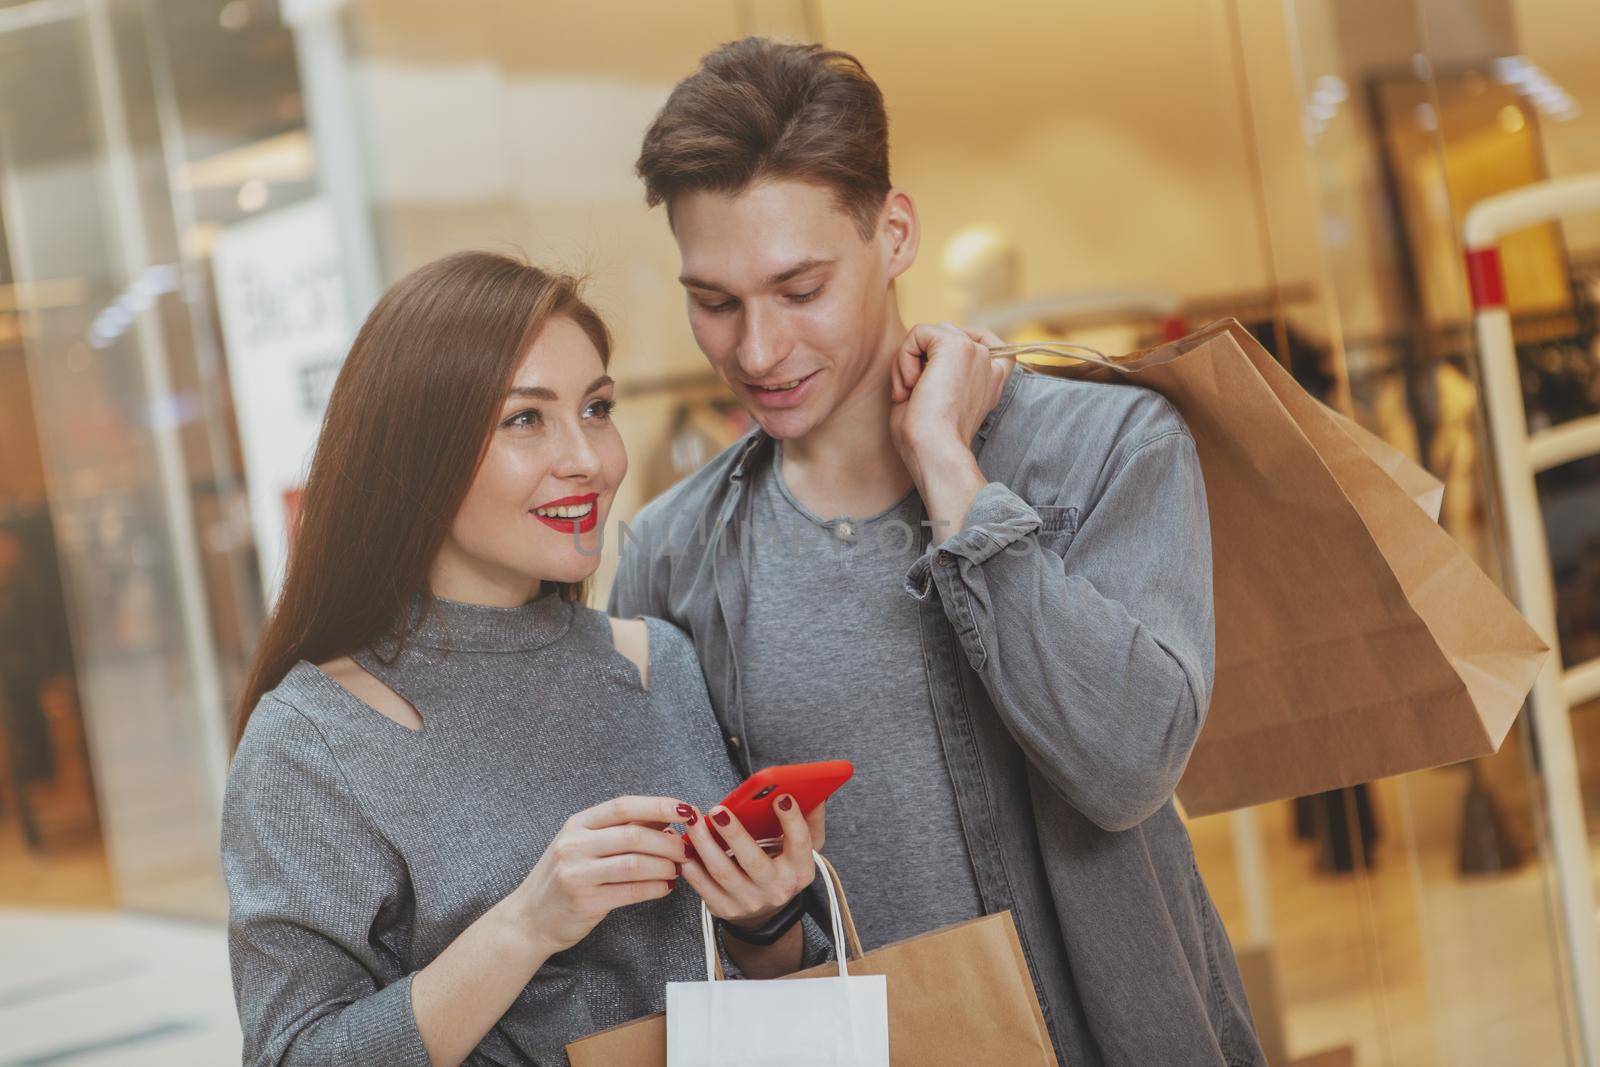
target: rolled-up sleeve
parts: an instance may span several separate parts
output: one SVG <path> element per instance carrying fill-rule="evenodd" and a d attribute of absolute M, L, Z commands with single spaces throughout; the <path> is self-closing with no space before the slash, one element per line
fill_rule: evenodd
<path fill-rule="evenodd" d="M 1011 733 L 1044 776 L 1079 810 L 1107 831 L 1131 828 L 1156 812 L 1173 794 L 1204 720 L 1213 682 L 1214 638 L 1210 533 L 1203 478 L 1193 439 L 1184 428 L 1168 429 L 1131 449 L 1096 500 L 1064 530 L 1050 532 L 1052 545 L 1066 545 L 1061 555 L 1042 543 L 1040 513 L 1000 482 L 990 482 L 977 494 L 959 531 L 918 558 L 906 576 L 906 592 L 922 600 L 936 592 L 966 655 Z"/>
<path fill-rule="evenodd" d="M 406 890 L 403 861 L 366 820 L 343 780 L 340 768 L 311 721 L 293 707 L 267 696 L 254 714 L 230 770 L 223 815 L 222 860 L 230 898 L 229 951 L 244 1045 L 243 1062 L 254 1067 L 334 1067 L 430 1067 L 411 1005 L 411 977 L 384 943 L 380 916 L 394 913 Z"/>

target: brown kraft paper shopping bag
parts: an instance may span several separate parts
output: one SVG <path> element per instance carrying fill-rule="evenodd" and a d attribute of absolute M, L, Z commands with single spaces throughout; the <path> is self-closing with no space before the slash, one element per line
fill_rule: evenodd
<path fill-rule="evenodd" d="M 842 886 L 830 863 L 827 868 L 837 891 L 849 946 L 851 975 L 883 974 L 887 979 L 891 1064 L 909 1067 L 968 1067 L 973 1064 L 1003 1064 L 1007 1067 L 1054 1067 L 1058 1065 L 1010 911 L 1002 912 L 937 930 L 864 953 Z M 666 1067 L 666 1015 L 659 1013 L 591 1035 L 565 1046 L 572 1067 Z M 795 978 L 837 976 L 837 963 L 829 963 L 797 973 Z"/>
<path fill-rule="evenodd" d="M 1164 394 L 1182 413 L 1195 439 L 1206 486 L 1213 544 L 1217 674 L 1208 716 L 1177 792 L 1190 815 L 1208 814 L 1344 786 L 1490 754 L 1499 748 L 1549 650 L 1496 586 L 1436 522 L 1441 491 L 1437 481 L 1383 441 L 1309 396 L 1240 324 L 1230 318 L 1174 342 L 1115 359 L 1117 370 L 1089 361 L 1049 370 L 1058 376 L 1139 384 Z"/>

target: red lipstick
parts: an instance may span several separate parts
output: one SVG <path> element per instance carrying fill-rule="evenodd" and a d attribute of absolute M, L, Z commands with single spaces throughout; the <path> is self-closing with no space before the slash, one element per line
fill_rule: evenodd
<path fill-rule="evenodd" d="M 556 531 L 567 534 L 576 533 L 587 533 L 593 531 L 598 523 L 598 493 L 591 493 L 577 496 L 571 496 L 551 501 L 536 507 L 546 508 L 568 506 L 590 506 L 588 514 L 580 518 L 563 518 L 540 515 L 531 509 L 529 513 L 538 520 Z"/>

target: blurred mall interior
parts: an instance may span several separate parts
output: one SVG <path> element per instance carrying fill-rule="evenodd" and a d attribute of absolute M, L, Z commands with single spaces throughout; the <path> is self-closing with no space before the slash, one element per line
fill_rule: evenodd
<path fill-rule="evenodd" d="M 0 1064 L 224 1063 L 239 1057 L 225 959 L 217 839 L 230 710 L 279 573 L 298 477 L 344 347 L 378 291 L 418 264 L 462 247 L 508 250 L 580 271 L 618 338 L 619 419 L 633 462 L 620 519 L 730 442 L 748 426 L 697 350 L 684 318 L 674 242 L 631 172 L 642 132 L 671 87 L 715 44 L 750 33 L 819 41 L 857 54 L 887 94 L 895 182 L 915 195 L 924 228 L 921 260 L 902 284 L 907 321 L 953 319 L 1128 351 L 1224 315 L 1240 318 L 1311 391 L 1416 458 L 1446 484 L 1442 524 L 1499 581 L 1507 566 L 1460 232 L 1464 212 L 1484 197 L 1534 182 L 1600 171 L 1600 0 L 1138 0 L 1132 3 L 910 0 L 615 0 L 9 0 L 0 3 L 0 947 Z M 1190 822 L 1200 865 L 1240 956 L 1264 1045 L 1276 1064 L 1600 1063 L 1583 1018 L 1600 996 L 1581 964 L 1600 940 L 1593 914 L 1574 913 L 1550 828 L 1564 808 L 1584 870 L 1600 824 L 1600 707 L 1570 712 L 1578 791 L 1550 789 L 1526 713 L 1497 757 Z M 1512 234 L 1502 246 L 1522 391 L 1531 430 L 1600 414 L 1600 211 Z M 1538 475 L 1567 665 L 1600 657 L 1600 459 L 1575 459 Z"/>

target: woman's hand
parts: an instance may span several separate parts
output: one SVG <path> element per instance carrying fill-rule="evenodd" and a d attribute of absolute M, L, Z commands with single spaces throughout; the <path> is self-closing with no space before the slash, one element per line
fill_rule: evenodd
<path fill-rule="evenodd" d="M 518 887 L 477 919 L 413 977 L 410 1005 L 431 1064 L 460 1065 L 507 1010 L 550 956 L 579 942 L 614 908 L 668 895 L 687 851 L 676 832 L 664 832 L 667 823 L 684 819 L 693 809 L 673 798 L 622 796 L 571 816 Z"/>
<path fill-rule="evenodd" d="M 683 864 L 682 877 L 703 898 L 712 914 L 736 925 L 750 928 L 759 927 L 811 883 L 816 874 L 812 851 L 822 847 L 825 835 L 825 805 L 818 805 L 808 816 L 802 816 L 792 795 L 779 795 L 774 806 L 784 835 L 781 851 L 771 856 L 756 842 L 732 813 L 721 806 L 712 809 L 705 818 L 688 816 L 688 836 L 696 856 Z M 731 860 L 712 836 L 709 821 L 733 853 Z"/>
<path fill-rule="evenodd" d="M 668 823 L 686 819 L 694 810 L 675 798 L 622 796 L 582 811 L 569 818 L 525 879 L 508 900 L 517 923 L 547 955 L 572 947 L 583 938 L 614 908 L 668 896 L 687 856 L 683 843 L 676 833 L 663 831 Z"/>

